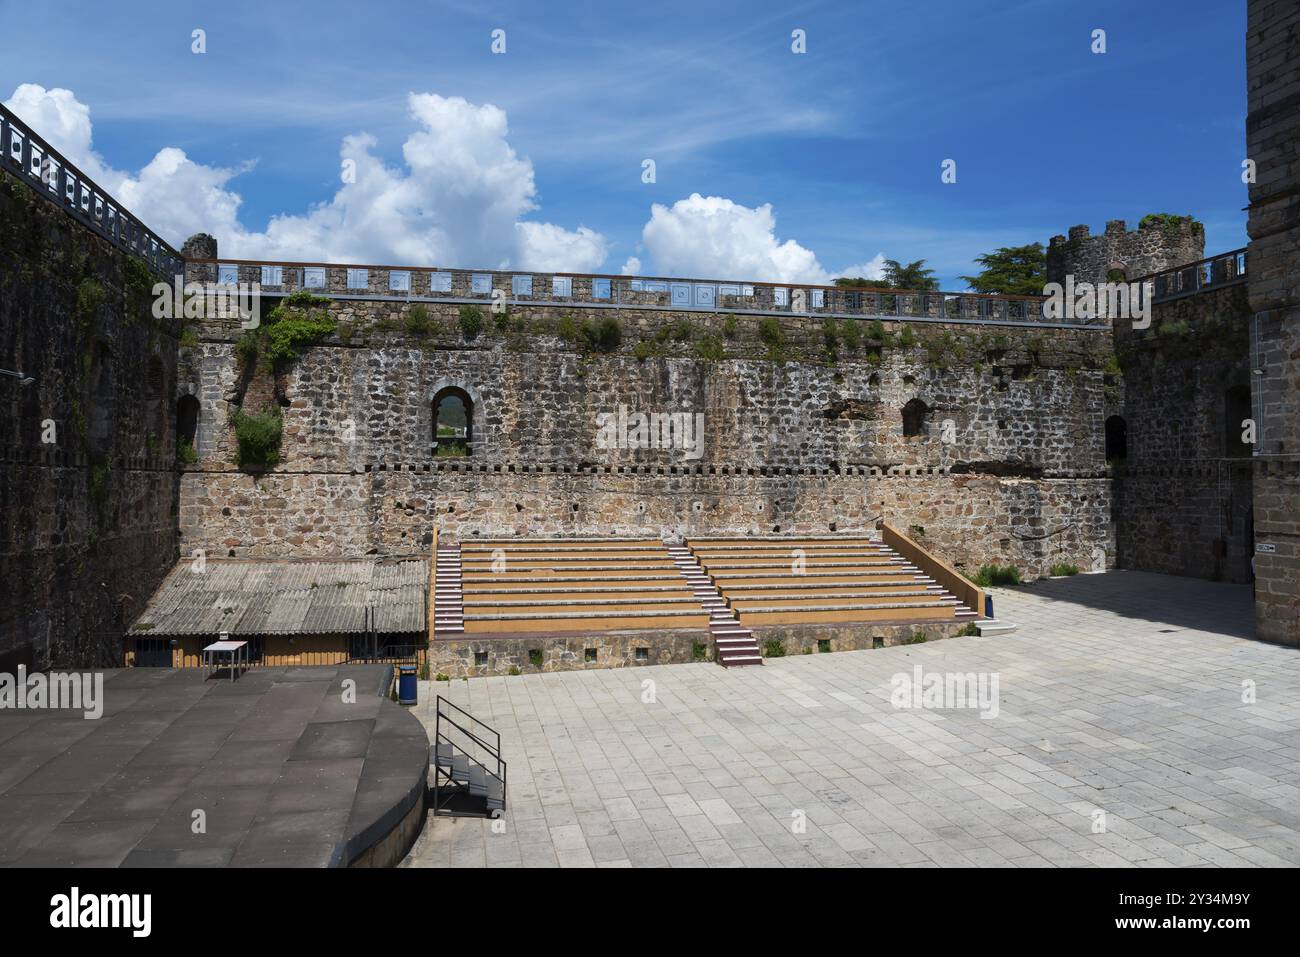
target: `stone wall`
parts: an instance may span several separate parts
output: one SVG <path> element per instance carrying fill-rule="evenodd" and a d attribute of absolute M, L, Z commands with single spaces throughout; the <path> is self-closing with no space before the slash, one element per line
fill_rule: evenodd
<path fill-rule="evenodd" d="M 1116 353 L 1123 377 L 1122 415 L 1127 433 L 1127 455 L 1110 462 L 1115 475 L 1115 522 L 1119 567 L 1237 582 L 1250 582 L 1252 550 L 1251 444 L 1242 442 L 1242 420 L 1250 417 L 1250 312 L 1244 284 L 1214 289 L 1154 306 L 1150 329 L 1134 330 L 1128 322 L 1116 322 Z"/>
<path fill-rule="evenodd" d="M 1259 369 L 1256 400 L 1261 439 L 1254 480 L 1255 520 L 1256 554 L 1256 632 L 1260 638 L 1300 646 L 1300 260 L 1300 67 L 1300 7 L 1286 0 L 1248 0 L 1247 54 L 1247 156 L 1256 163 L 1256 179 L 1249 189 L 1249 291 L 1251 308 L 1255 311 L 1256 353 Z"/>
<path fill-rule="evenodd" d="M 0 377 L 0 515 L 0 672 L 21 662 L 70 667 L 121 663 L 121 636 L 176 559 L 177 513 L 173 410 L 176 385 L 177 329 L 168 321 L 154 321 L 150 311 L 152 277 L 140 261 L 134 261 L 19 182 L 3 176 L 0 191 L 0 368 L 20 371 L 36 381 L 24 387 L 11 377 Z"/>
<path fill-rule="evenodd" d="M 430 646 L 430 674 L 456 678 L 712 661 L 715 653 L 708 635 L 699 629 L 678 631 L 594 633 L 580 636 L 492 637 L 433 640 Z M 757 628 L 753 634 L 766 655 L 768 641 L 778 642 L 785 655 L 861 650 L 953 637 L 966 626 L 960 624 L 930 622 L 904 625 L 867 623 L 857 625 L 781 626 Z"/>
<path fill-rule="evenodd" d="M 1108 221 L 1102 235 L 1092 236 L 1087 224 L 1070 227 L 1068 237 L 1059 235 L 1052 237 L 1046 252 L 1046 281 L 1064 284 L 1066 275 L 1074 277 L 1075 282 L 1106 283 L 1112 270 L 1120 270 L 1129 282 L 1160 271 L 1198 261 L 1204 257 L 1204 229 L 1199 222 L 1188 220 L 1168 225 L 1152 222 L 1135 230 L 1127 230 L 1125 220 Z"/>
<path fill-rule="evenodd" d="M 428 306 L 434 330 L 413 334 L 406 327 L 407 305 L 345 300 L 331 302 L 341 333 L 306 351 L 276 378 L 284 409 L 282 462 L 256 478 L 236 470 L 229 412 L 245 397 L 249 375 L 233 347 L 238 329 L 218 322 L 203 324 L 198 345 L 182 352 L 182 375 L 202 401 L 198 462 L 183 475 L 181 514 L 183 548 L 246 556 L 422 552 L 436 526 L 452 536 L 670 534 L 863 531 L 881 517 L 930 529 L 926 542 L 960 565 L 1009 560 L 1034 577 L 1055 559 L 1104 564 L 1112 548 L 1102 434 L 1110 337 L 1098 330 L 920 323 L 862 323 L 860 341 L 829 340 L 820 320 L 782 319 L 782 343 L 765 338 L 755 317 L 642 310 L 600 310 L 622 326 L 622 343 L 611 354 L 583 350 L 555 328 L 567 315 L 548 307 L 516 307 L 503 327 L 466 340 L 452 306 Z M 602 448 L 598 416 L 631 412 L 703 415 L 703 441 L 697 457 L 678 449 Z M 447 385 L 462 388 L 474 401 L 472 455 L 458 460 L 431 457 L 433 397 Z M 923 403 L 915 429 L 904 429 L 903 409 Z"/>

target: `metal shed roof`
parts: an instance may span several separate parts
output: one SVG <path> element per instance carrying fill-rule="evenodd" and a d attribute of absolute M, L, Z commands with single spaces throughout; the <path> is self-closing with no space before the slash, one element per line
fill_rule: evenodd
<path fill-rule="evenodd" d="M 430 568 L 427 559 L 370 559 L 351 561 L 278 561 L 210 560 L 198 571 L 189 560 L 182 561 L 171 571 L 131 629 L 131 634 L 157 636 L 209 635 L 290 635 L 363 633 L 366 626 L 366 610 L 369 606 L 378 633 L 423 633 L 427 628 L 426 594 Z"/>

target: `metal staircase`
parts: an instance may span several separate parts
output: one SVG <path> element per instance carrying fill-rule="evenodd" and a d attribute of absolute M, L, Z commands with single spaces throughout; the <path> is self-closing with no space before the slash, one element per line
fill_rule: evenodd
<path fill-rule="evenodd" d="M 431 808 L 434 815 L 465 817 L 496 817 L 506 807 L 507 763 L 501 758 L 500 735 L 493 729 L 443 697 L 438 695 L 435 722 L 435 740 L 431 748 L 430 765 L 434 775 L 431 791 Z"/>

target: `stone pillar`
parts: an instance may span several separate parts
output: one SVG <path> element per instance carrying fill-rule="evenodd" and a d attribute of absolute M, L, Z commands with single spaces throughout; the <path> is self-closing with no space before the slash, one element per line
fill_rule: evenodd
<path fill-rule="evenodd" d="M 1255 183 L 1250 186 L 1247 268 L 1250 305 L 1254 311 L 1253 344 L 1257 375 L 1253 375 L 1253 408 L 1260 436 L 1254 474 L 1256 601 L 1256 634 L 1261 639 L 1300 646 L 1300 388 L 1300 249 L 1300 33 L 1300 6 L 1280 0 L 1248 0 L 1247 55 L 1247 157 L 1255 163 Z"/>
<path fill-rule="evenodd" d="M 218 270 L 216 263 L 191 263 L 191 259 L 215 259 L 219 256 L 217 240 L 210 235 L 201 233 L 191 236 L 184 244 L 181 251 L 186 261 L 186 282 L 216 282 Z"/>

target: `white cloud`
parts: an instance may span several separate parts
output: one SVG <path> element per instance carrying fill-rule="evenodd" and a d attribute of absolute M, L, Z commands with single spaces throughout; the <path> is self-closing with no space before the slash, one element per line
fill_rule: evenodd
<path fill-rule="evenodd" d="M 197 164 L 178 148 L 164 148 L 136 175 L 112 170 L 93 150 L 90 111 L 71 91 L 23 84 L 5 104 L 141 219 L 178 247 L 193 232 L 216 235 L 222 255 L 234 258 L 377 262 L 589 272 L 599 269 L 608 254 L 604 236 L 584 226 L 572 231 L 553 224 L 522 219 L 537 208 L 533 164 L 515 153 L 508 141 L 506 113 L 493 105 L 473 105 L 462 98 L 413 93 L 408 96 L 408 112 L 418 127 L 403 144 L 404 168 L 391 168 L 372 152 L 377 141 L 366 133 L 345 137 L 340 148 L 341 171 L 349 160 L 356 176 L 342 177 L 335 196 L 303 213 L 272 216 L 264 231 L 247 230 L 237 219 L 242 196 L 228 188 L 229 181 L 252 166 L 228 169 Z"/>
<path fill-rule="evenodd" d="M 642 274 L 642 262 L 637 256 L 630 256 L 621 268 L 620 273 L 627 276 L 636 276 Z"/>
<path fill-rule="evenodd" d="M 770 203 L 751 209 L 721 196 L 704 197 L 696 193 L 669 206 L 654 204 L 642 234 L 643 245 L 653 258 L 656 275 L 740 279 L 829 285 L 837 275 L 880 278 L 885 257 L 881 253 L 868 263 L 833 273 L 824 268 L 813 251 L 788 238 L 783 242 L 777 238 L 775 216 Z"/>
<path fill-rule="evenodd" d="M 884 266 L 886 258 L 883 253 L 879 253 L 867 262 L 860 265 L 847 267 L 839 272 L 838 276 L 853 278 L 884 279 Z"/>

